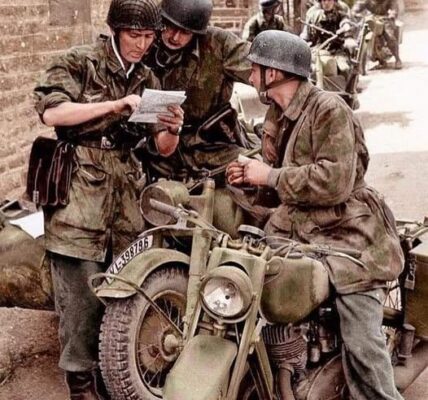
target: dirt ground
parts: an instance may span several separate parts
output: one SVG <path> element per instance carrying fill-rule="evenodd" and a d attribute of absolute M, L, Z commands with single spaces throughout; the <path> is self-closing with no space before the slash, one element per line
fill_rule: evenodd
<path fill-rule="evenodd" d="M 428 214 L 428 181 L 428 138 L 426 117 L 427 103 L 425 91 L 428 86 L 428 52 L 426 46 L 428 42 L 428 11 L 408 14 L 405 19 L 405 28 L 404 41 L 401 49 L 404 66 L 403 70 L 370 71 L 368 75 L 362 79 L 363 92 L 360 96 L 361 107 L 358 112 L 365 127 L 367 142 L 372 156 L 367 181 L 384 194 L 398 218 L 421 219 Z M 53 313 L 27 310 L 0 309 L 0 354 L 5 349 L 14 349 L 17 357 L 14 361 L 20 364 L 9 379 L 0 384 L 0 400 L 66 400 L 67 396 L 62 374 L 56 365 L 58 356 L 58 346 L 55 333 L 57 321 Z M 428 370 L 405 392 L 405 400 L 428 400 Z M 0 381 L 12 360 L 0 356 Z M 23 356 L 31 353 L 30 357 Z"/>

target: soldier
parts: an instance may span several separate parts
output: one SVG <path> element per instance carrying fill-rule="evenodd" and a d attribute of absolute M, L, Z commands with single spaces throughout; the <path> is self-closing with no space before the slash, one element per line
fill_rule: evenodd
<path fill-rule="evenodd" d="M 398 7 L 397 0 L 357 0 L 352 9 L 352 13 L 357 16 L 366 11 L 370 12 L 376 16 L 383 16 L 384 26 L 382 36 L 389 50 L 395 58 L 395 69 L 402 69 L 402 63 L 399 54 L 399 42 L 397 36 L 397 28 L 395 24 L 395 19 L 398 14 Z M 386 67 L 386 62 L 384 59 L 379 61 L 381 67 Z"/>
<path fill-rule="evenodd" d="M 187 98 L 183 106 L 185 117 L 183 128 L 180 138 L 180 146 L 173 156 L 164 161 L 149 153 L 151 181 L 160 176 L 175 179 L 184 179 L 193 173 L 206 169 L 210 169 L 229 163 L 244 148 L 249 146 L 244 132 L 238 121 L 236 113 L 229 105 L 234 82 L 248 83 L 250 64 L 246 59 L 250 45 L 232 33 L 215 27 L 208 27 L 213 7 L 212 0 L 164 0 L 161 5 L 161 14 L 166 27 L 154 44 L 145 60 L 160 80 L 163 90 L 185 90 Z"/>
<path fill-rule="evenodd" d="M 263 137 L 263 154 L 265 162 L 252 160 L 244 166 L 236 161 L 228 166 L 227 175 L 229 182 L 234 185 L 247 184 L 272 188 L 279 197 L 278 207 L 274 209 L 265 227 L 267 235 L 281 235 L 306 243 L 316 243 L 328 246 L 358 250 L 361 254 L 359 260 L 328 255 L 324 261 L 336 293 L 336 304 L 340 319 L 343 348 L 342 362 L 351 399 L 382 400 L 402 399 L 394 384 L 392 367 L 381 328 L 386 282 L 397 278 L 403 267 L 403 257 L 392 214 L 382 198 L 375 190 L 367 186 L 364 180 L 369 158 L 361 126 L 351 110 L 338 95 L 315 88 L 308 80 L 311 63 L 310 47 L 300 38 L 285 32 L 267 31 L 257 36 L 251 47 L 249 59 L 253 63 L 250 80 L 262 98 L 272 101 L 272 106 L 266 117 L 267 121 L 281 128 Z"/>
<path fill-rule="evenodd" d="M 346 32 L 350 30 L 349 19 L 350 18 L 349 7 L 347 9 L 342 7 L 337 0 L 319 0 L 319 7 L 315 7 L 308 12 L 306 20 L 307 23 L 320 28 L 325 31 L 328 31 L 334 34 Z M 307 25 L 306 25 L 300 36 L 305 40 L 314 46 L 322 43 L 331 37 L 330 35 Z M 343 42 L 342 40 L 337 40 L 332 42 L 331 42 L 327 49 L 333 51 L 341 49 Z"/>
<path fill-rule="evenodd" d="M 242 37 L 244 40 L 253 41 L 256 35 L 265 30 L 282 30 L 292 32 L 292 29 L 286 24 L 284 19 L 282 16 L 275 13 L 277 8 L 282 3 L 278 0 L 259 0 L 259 12 L 248 20 L 244 27 Z"/>
<path fill-rule="evenodd" d="M 97 376 L 98 333 L 102 310 L 101 305 L 87 285 L 88 277 L 95 273 L 104 272 L 112 257 L 124 249 L 144 228 L 142 217 L 137 204 L 136 184 L 141 174 L 141 167 L 129 151 L 138 139 L 126 134 L 120 125 L 138 105 L 145 87 L 159 88 L 159 82 L 140 60 L 155 38 L 155 32 L 161 29 L 161 17 L 155 0 L 111 0 L 107 21 L 112 33 L 111 37 L 103 37 L 94 45 L 73 48 L 49 68 L 35 90 L 38 99 L 36 109 L 45 125 L 54 126 L 58 138 L 75 144 L 75 168 L 72 175 L 68 204 L 63 208 L 44 208 L 46 245 L 52 260 L 52 271 L 56 308 L 60 317 L 59 333 L 61 348 L 59 365 L 65 372 L 71 400 L 92 400 L 101 398 Z M 151 136 L 159 154 L 166 156 L 174 151 L 179 139 L 177 135 L 183 121 L 183 110 L 177 106 L 170 106 L 171 115 L 158 115 L 158 123 L 142 129 L 142 133 Z"/>

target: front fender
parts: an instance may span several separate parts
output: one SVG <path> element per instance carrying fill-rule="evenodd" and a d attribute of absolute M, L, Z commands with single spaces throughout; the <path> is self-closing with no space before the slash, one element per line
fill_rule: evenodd
<path fill-rule="evenodd" d="M 137 285 L 141 286 L 147 276 L 158 268 L 163 265 L 172 263 L 177 264 L 182 264 L 184 268 L 188 268 L 190 261 L 190 257 L 184 253 L 171 249 L 153 248 L 139 254 L 128 263 L 117 275 L 124 279 Z M 106 280 L 99 286 L 93 289 L 97 297 L 108 298 L 124 298 L 132 296 L 136 293 L 135 289 L 121 281 L 113 279 L 110 284 Z"/>
<path fill-rule="evenodd" d="M 189 340 L 167 377 L 163 392 L 163 400 L 215 400 L 224 399 L 226 395 L 231 367 L 235 359 L 237 352 L 237 345 L 230 341 L 220 337 L 204 335 L 198 335 Z"/>

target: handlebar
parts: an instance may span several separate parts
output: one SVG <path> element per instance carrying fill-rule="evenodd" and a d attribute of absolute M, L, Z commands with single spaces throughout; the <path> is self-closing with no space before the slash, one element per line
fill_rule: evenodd
<path fill-rule="evenodd" d="M 179 208 L 170 205 L 159 201 L 154 199 L 150 199 L 149 201 L 152 208 L 164 214 L 169 215 L 177 219 L 178 219 L 183 212 L 183 210 Z"/>

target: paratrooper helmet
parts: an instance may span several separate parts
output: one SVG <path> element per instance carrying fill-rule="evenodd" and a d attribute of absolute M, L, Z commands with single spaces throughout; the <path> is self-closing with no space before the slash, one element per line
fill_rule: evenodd
<path fill-rule="evenodd" d="M 158 6 L 155 0 L 112 0 L 107 17 L 107 23 L 112 30 L 123 29 L 139 29 L 158 30 L 162 29 L 162 25 L 159 7 Z"/>
<path fill-rule="evenodd" d="M 178 27 L 196 34 L 205 34 L 212 13 L 213 7 L 212 0 L 163 0 L 161 4 L 161 16 Z"/>

